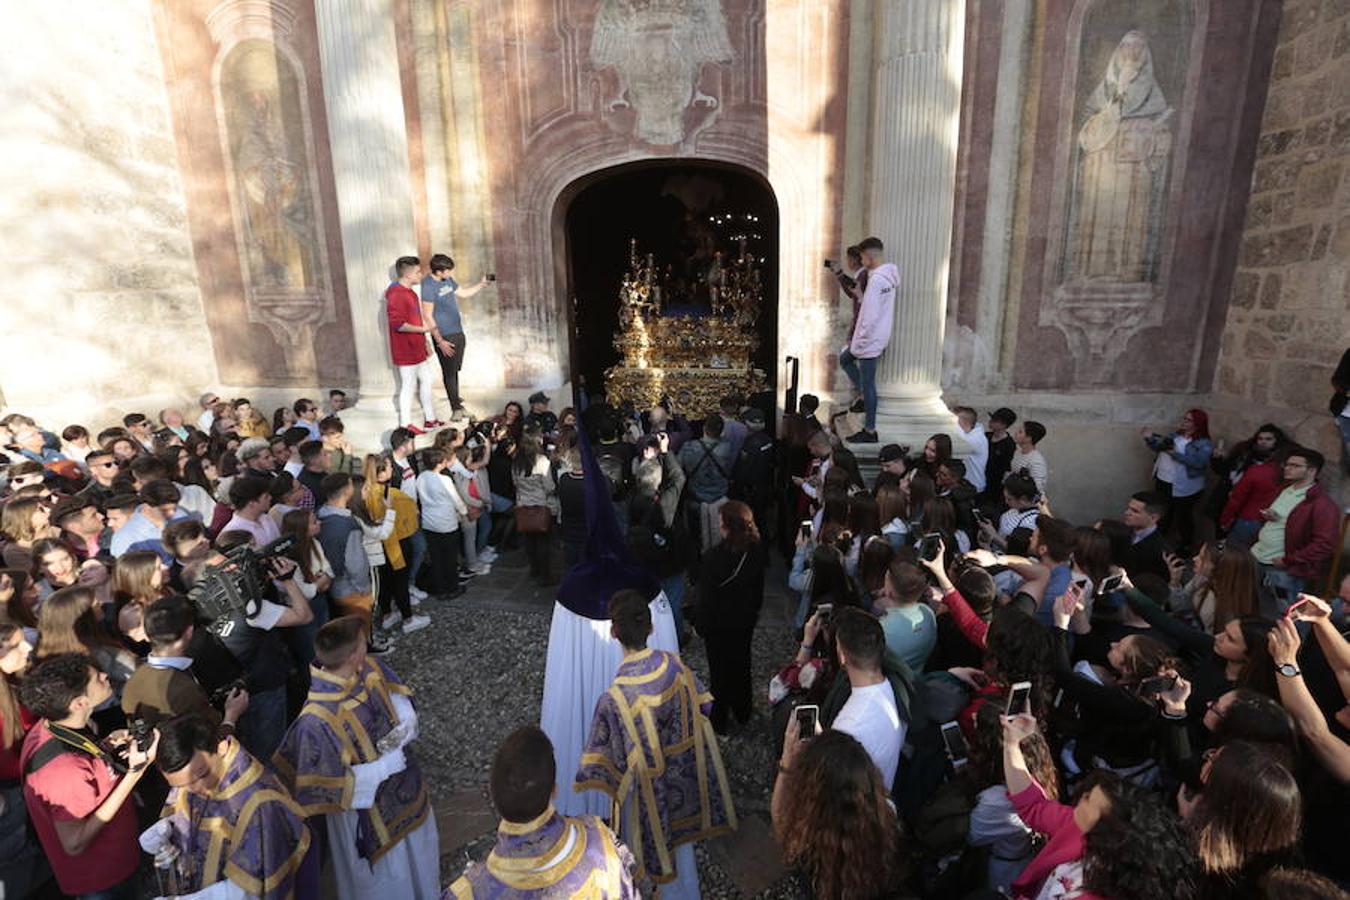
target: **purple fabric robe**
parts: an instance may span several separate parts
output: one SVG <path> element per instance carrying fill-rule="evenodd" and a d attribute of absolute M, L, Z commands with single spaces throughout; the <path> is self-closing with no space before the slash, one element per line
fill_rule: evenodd
<path fill-rule="evenodd" d="M 225 774 L 209 799 L 179 788 L 169 794 L 164 812 L 173 827 L 171 840 L 181 853 L 178 862 L 181 893 L 195 892 L 226 878 L 260 900 L 288 900 L 296 896 L 297 876 L 312 840 L 301 809 L 278 780 L 231 737 L 225 756 Z"/>
<path fill-rule="evenodd" d="M 307 817 L 350 810 L 356 781 L 351 765 L 372 762 L 380 756 L 376 743 L 399 723 L 389 695 L 412 693 L 380 660 L 368 659 L 363 669 L 350 679 L 343 679 L 312 665 L 311 686 L 304 708 L 289 729 L 272 762 Z M 412 748 L 404 748 L 408 767 L 379 784 L 372 808 L 358 811 L 362 846 L 355 848 L 360 857 L 374 862 L 425 821 L 431 807 L 424 781 Z"/>
<path fill-rule="evenodd" d="M 613 798 L 611 825 L 636 858 L 638 882 L 668 883 L 676 877 L 672 852 L 678 845 L 735 830 L 737 823 L 729 785 L 711 723 L 706 716 L 712 697 L 702 692 L 693 673 L 672 653 L 650 649 L 625 657 L 613 683 L 597 704 L 587 745 L 575 778 L 574 790 L 598 789 Z"/>
<path fill-rule="evenodd" d="M 596 817 L 563 818 L 551 805 L 540 817 L 530 823 L 500 823 L 497 842 L 484 864 L 474 864 L 443 893 L 441 900 L 520 900 L 524 898 L 583 897 L 593 900 L 636 900 L 639 896 L 633 880 L 634 859 L 628 849 L 617 841 L 610 829 Z"/>

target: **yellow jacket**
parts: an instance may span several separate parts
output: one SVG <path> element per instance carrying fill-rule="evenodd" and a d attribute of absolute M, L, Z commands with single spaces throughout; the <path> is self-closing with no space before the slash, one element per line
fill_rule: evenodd
<path fill-rule="evenodd" d="M 383 543 L 387 560 L 391 567 L 396 570 L 404 568 L 407 563 L 401 550 L 400 541 L 416 532 L 419 526 L 418 508 L 415 501 L 407 494 L 397 488 L 389 488 L 388 498 L 395 511 L 395 523 L 393 532 Z M 378 483 L 368 482 L 364 489 L 364 499 L 372 520 L 379 522 L 384 517 L 386 509 L 384 491 Z"/>

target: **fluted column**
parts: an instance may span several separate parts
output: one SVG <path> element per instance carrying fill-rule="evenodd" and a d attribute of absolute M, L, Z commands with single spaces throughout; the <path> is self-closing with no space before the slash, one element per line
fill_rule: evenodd
<path fill-rule="evenodd" d="M 409 157 L 391 0 L 323 0 L 315 3 L 323 82 L 347 282 L 360 378 L 360 412 L 394 425 L 393 391 L 395 382 L 389 352 L 382 294 L 390 282 L 392 264 L 398 256 L 416 253 Z"/>
<path fill-rule="evenodd" d="M 942 351 L 952 232 L 956 161 L 959 131 L 965 9 L 964 0 L 907 0 L 878 4 L 868 214 L 869 232 L 884 240 L 887 259 L 898 264 L 900 281 L 891 340 L 878 365 L 879 431 L 882 440 L 918 445 L 933 432 L 955 430 L 955 421 L 942 400 Z"/>

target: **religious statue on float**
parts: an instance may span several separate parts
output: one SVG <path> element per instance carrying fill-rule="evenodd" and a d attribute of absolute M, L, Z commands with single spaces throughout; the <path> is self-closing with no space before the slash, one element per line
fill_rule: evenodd
<path fill-rule="evenodd" d="M 1065 281 L 1129 284 L 1156 281 L 1172 140 L 1170 121 L 1173 114 L 1157 79 L 1147 36 L 1138 30 L 1126 33 L 1112 54 L 1103 77 L 1085 102 L 1087 117 L 1077 133 L 1077 160 L 1067 235 Z"/>
<path fill-rule="evenodd" d="M 760 339 L 755 325 L 764 294 L 759 260 L 747 250 L 744 239 L 732 260 L 715 252 L 707 274 L 699 277 L 707 286 L 710 306 L 670 305 L 669 267 L 659 266 L 652 254 L 639 254 L 636 241 L 630 241 L 630 262 L 619 291 L 619 330 L 613 342 L 622 362 L 605 372 L 606 392 L 611 403 L 632 402 L 641 409 L 658 403 L 664 397 L 688 391 L 696 409 L 715 409 L 719 400 L 728 395 L 745 395 L 762 391 L 767 381 L 765 373 L 751 364 Z"/>

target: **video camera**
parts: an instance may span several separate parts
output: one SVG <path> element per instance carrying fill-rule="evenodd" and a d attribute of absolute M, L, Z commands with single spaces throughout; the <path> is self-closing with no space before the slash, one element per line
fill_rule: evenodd
<path fill-rule="evenodd" d="M 256 611 L 259 603 L 268 593 L 268 585 L 271 578 L 267 565 L 270 560 L 287 555 L 296 542 L 294 537 L 284 536 L 257 550 L 250 544 L 243 544 L 229 550 L 224 561 L 204 568 L 196 582 L 190 588 L 187 595 L 200 617 L 211 622 L 233 617 L 240 612 L 246 617 Z"/>

